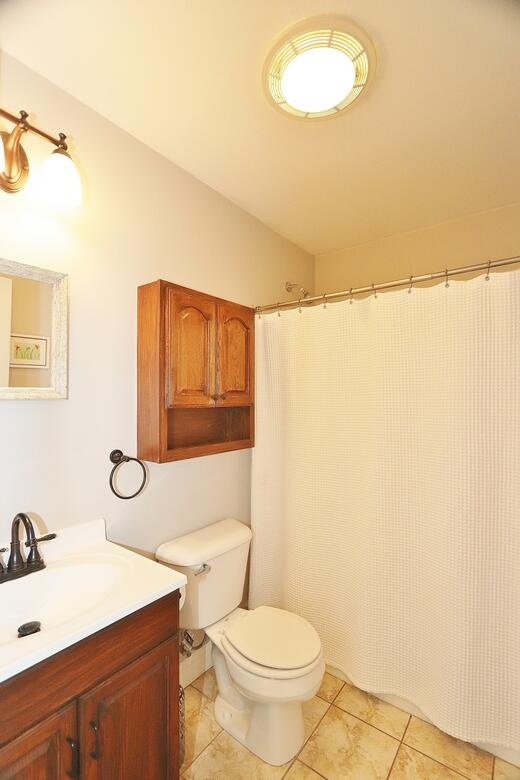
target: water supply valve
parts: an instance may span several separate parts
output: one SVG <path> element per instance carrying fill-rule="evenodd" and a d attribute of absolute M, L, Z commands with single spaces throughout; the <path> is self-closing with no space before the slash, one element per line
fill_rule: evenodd
<path fill-rule="evenodd" d="M 180 650 L 181 654 L 187 657 L 191 657 L 194 642 L 194 638 L 188 630 L 182 630 L 180 638 Z"/>

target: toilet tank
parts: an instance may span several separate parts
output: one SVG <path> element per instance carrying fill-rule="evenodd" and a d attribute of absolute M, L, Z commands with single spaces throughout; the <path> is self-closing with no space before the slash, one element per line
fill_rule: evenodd
<path fill-rule="evenodd" d="M 194 532 L 163 543 L 156 551 L 156 559 L 186 575 L 187 579 L 185 603 L 180 613 L 180 627 L 190 629 L 203 629 L 223 618 L 240 605 L 243 593 L 249 549 L 252 534 L 250 528 L 235 519 L 228 518 Z"/>

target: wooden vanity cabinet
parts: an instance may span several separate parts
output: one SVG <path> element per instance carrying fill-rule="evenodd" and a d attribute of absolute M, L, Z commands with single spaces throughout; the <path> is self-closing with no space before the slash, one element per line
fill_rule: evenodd
<path fill-rule="evenodd" d="M 254 313 L 253 309 L 170 283 L 159 280 L 138 288 L 138 457 L 144 460 L 163 462 L 250 447 L 254 445 Z"/>
<path fill-rule="evenodd" d="M 0 780 L 64 780 L 69 777 L 93 780 L 175 780 L 179 777 L 178 754 L 178 647 L 176 633 L 178 622 L 178 593 L 165 597 L 14 677 L 0 685 Z"/>

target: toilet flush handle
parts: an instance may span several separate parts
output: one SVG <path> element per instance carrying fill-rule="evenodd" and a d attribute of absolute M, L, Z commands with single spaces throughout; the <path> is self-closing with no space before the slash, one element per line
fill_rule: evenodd
<path fill-rule="evenodd" d="M 199 570 L 194 573 L 195 578 L 196 577 L 202 575 L 200 574 L 205 574 L 210 572 L 211 571 L 211 567 L 208 563 L 204 563 Z"/>

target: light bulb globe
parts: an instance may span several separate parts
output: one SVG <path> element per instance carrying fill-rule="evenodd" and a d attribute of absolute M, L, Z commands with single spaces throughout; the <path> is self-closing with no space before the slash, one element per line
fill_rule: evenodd
<path fill-rule="evenodd" d="M 82 190 L 81 179 L 75 165 L 67 151 L 61 148 L 57 148 L 44 163 L 41 174 L 41 195 L 48 205 L 59 208 L 74 208 L 80 206 L 82 202 Z"/>

